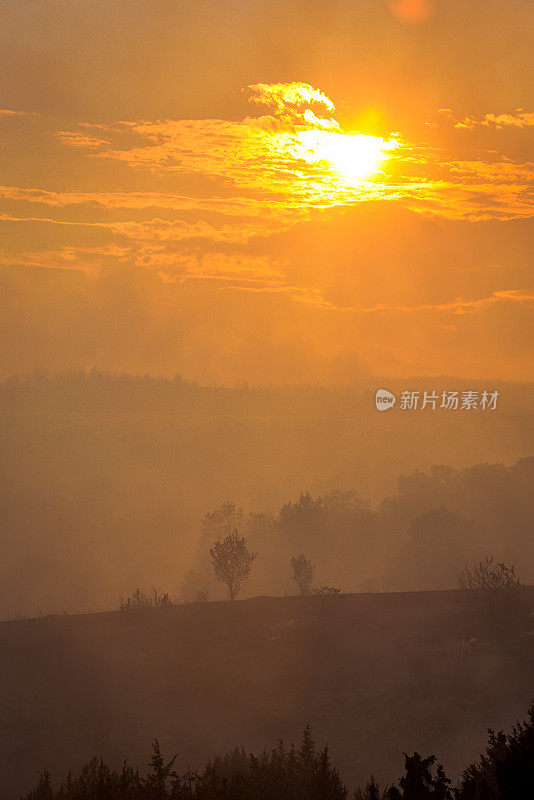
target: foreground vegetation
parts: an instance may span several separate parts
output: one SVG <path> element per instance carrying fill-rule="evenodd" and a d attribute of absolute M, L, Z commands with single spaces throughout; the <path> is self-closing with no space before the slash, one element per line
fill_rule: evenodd
<path fill-rule="evenodd" d="M 167 762 L 155 739 L 148 774 L 144 777 L 125 763 L 120 772 L 114 772 L 97 757 L 85 765 L 78 777 L 68 776 L 58 789 L 54 788 L 49 772 L 45 771 L 24 800 L 158 800 L 347 800 L 349 793 L 330 761 L 328 747 L 316 751 L 310 730 L 306 728 L 299 748 L 286 748 L 282 742 L 273 750 L 256 755 L 246 753 L 242 748 L 212 760 L 201 773 L 190 769 L 181 774 L 175 769 L 176 755 Z M 354 790 L 354 800 L 474 800 L 525 800 L 534 796 L 534 706 L 531 706 L 528 721 L 516 725 L 510 734 L 490 731 L 486 753 L 464 771 L 457 787 L 453 788 L 441 764 L 436 764 L 435 756 L 405 755 L 405 771 L 398 783 L 382 790 L 372 777 L 366 787 Z"/>

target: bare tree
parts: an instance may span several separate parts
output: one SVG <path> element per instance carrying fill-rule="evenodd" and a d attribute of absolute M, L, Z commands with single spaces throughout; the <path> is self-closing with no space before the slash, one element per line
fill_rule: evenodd
<path fill-rule="evenodd" d="M 227 586 L 230 599 L 234 600 L 240 590 L 242 582 L 250 576 L 252 564 L 258 555 L 249 551 L 244 537 L 240 537 L 236 529 L 232 534 L 227 535 L 223 541 L 217 540 L 210 550 L 210 555 L 216 579 Z"/>
<path fill-rule="evenodd" d="M 220 507 L 213 511 L 205 514 L 201 524 L 201 535 L 198 543 L 196 556 L 191 569 L 186 572 L 182 584 L 182 594 L 187 602 L 196 602 L 206 600 L 211 578 L 211 571 L 210 550 L 216 541 L 221 540 L 235 531 L 241 533 L 245 530 L 246 522 L 242 509 L 237 507 L 235 503 L 229 500 L 223 503 Z"/>
<path fill-rule="evenodd" d="M 297 556 L 290 559 L 290 566 L 291 578 L 294 580 L 298 587 L 301 595 L 309 594 L 310 589 L 314 574 L 315 568 L 310 559 L 306 558 L 305 554 L 300 554 Z"/>
<path fill-rule="evenodd" d="M 502 562 L 494 563 L 494 556 L 485 556 L 481 561 L 471 567 L 466 564 L 458 578 L 459 587 L 482 600 L 489 615 L 496 621 L 502 621 L 508 618 L 516 611 L 519 592 L 522 586 L 516 575 L 515 566 L 507 566 Z"/>

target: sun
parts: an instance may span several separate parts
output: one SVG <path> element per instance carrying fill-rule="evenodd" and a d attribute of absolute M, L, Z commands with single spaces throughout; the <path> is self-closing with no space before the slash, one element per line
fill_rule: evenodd
<path fill-rule="evenodd" d="M 341 177 L 348 181 L 362 180 L 374 174 L 379 170 L 381 163 L 398 144 L 394 138 L 386 141 L 383 138 L 359 133 L 354 134 L 330 131 L 306 130 L 298 133 L 297 137 L 299 141 L 299 156 L 309 163 L 327 162 Z"/>

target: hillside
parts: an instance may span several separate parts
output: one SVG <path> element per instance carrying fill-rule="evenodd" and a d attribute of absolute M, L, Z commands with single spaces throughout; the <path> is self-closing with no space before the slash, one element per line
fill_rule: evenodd
<path fill-rule="evenodd" d="M 481 524 L 486 539 L 475 551 L 520 564 L 522 581 L 534 583 L 534 550 L 531 536 L 533 467 L 513 469 L 514 462 L 534 454 L 534 384 L 498 383 L 501 396 L 497 411 L 486 413 L 431 411 L 378 413 L 373 402 L 377 381 L 398 393 L 404 388 L 484 389 L 485 384 L 448 378 L 368 381 L 346 390 L 317 387 L 240 388 L 230 389 L 197 386 L 176 380 L 92 373 L 29 376 L 0 383 L 0 520 L 6 557 L 0 560 L 0 618 L 21 614 L 77 612 L 115 607 L 121 595 L 129 593 L 136 585 L 161 586 L 179 597 L 185 572 L 194 565 L 203 517 L 230 500 L 246 513 L 276 515 L 288 501 L 297 502 L 302 491 L 315 497 L 335 491 L 352 490 L 374 508 L 384 504 L 379 534 L 352 519 L 349 534 L 358 552 L 355 569 L 344 570 L 325 531 L 317 531 L 315 559 L 326 566 L 321 580 L 354 592 L 454 587 L 456 571 L 472 554 L 460 553 L 451 580 L 435 581 L 428 585 L 398 569 L 399 576 L 384 575 L 378 565 L 391 564 L 415 517 L 441 505 Z M 282 536 L 292 552 L 283 554 L 283 568 L 266 566 L 274 548 L 257 543 L 259 570 L 245 590 L 252 595 L 288 592 L 287 558 L 309 546 L 306 520 L 295 534 Z M 440 478 L 422 475 L 435 465 L 447 467 Z M 378 556 L 365 552 L 368 542 L 377 542 Z M 453 473 L 483 465 L 464 476 Z"/>
<path fill-rule="evenodd" d="M 13 798 L 29 788 L 46 765 L 57 780 L 96 752 L 116 766 L 124 760 L 145 767 L 152 737 L 158 737 L 165 753 L 180 751 L 179 765 L 201 766 L 211 756 L 241 743 L 252 750 L 273 746 L 280 737 L 291 742 L 308 722 L 318 743 L 329 742 L 336 763 L 349 784 L 361 783 L 372 773 L 387 781 L 400 775 L 403 751 L 437 752 L 453 776 L 484 747 L 486 727 L 509 727 L 510 721 L 523 715 L 534 693 L 531 668 L 534 661 L 534 588 L 525 589 L 525 613 L 515 630 L 499 642 L 485 630 L 458 591 L 396 594 L 356 594 L 322 605 L 317 599 L 267 598 L 178 606 L 170 609 L 48 617 L 0 624 L 0 798 Z"/>

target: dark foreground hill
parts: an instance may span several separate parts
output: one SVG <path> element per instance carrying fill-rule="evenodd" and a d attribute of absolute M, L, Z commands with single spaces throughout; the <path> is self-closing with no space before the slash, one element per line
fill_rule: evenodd
<path fill-rule="evenodd" d="M 534 694 L 534 589 L 526 589 L 524 616 L 506 635 L 494 636 L 459 592 L 350 595 L 341 600 L 286 598 L 257 598 L 234 603 L 216 602 L 142 611 L 69 616 L 3 623 L 0 627 L 0 797 L 12 798 L 29 789 L 45 766 L 57 780 L 96 753 L 116 767 L 126 758 L 135 765 L 144 766 L 152 737 L 158 737 L 164 752 L 180 752 L 178 766 L 202 766 L 210 756 L 242 743 L 251 751 L 298 738 L 306 722 L 319 743 L 329 742 L 333 757 L 348 785 L 363 784 L 372 772 L 386 782 L 402 773 L 402 752 L 438 753 L 453 777 L 484 748 L 486 728 L 509 728 L 511 719 L 521 718 Z"/>

